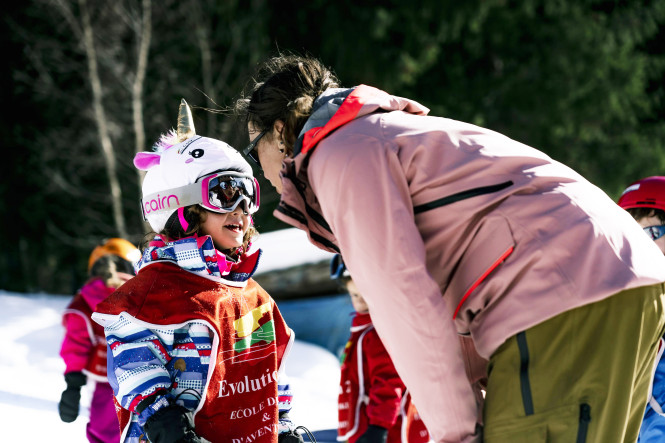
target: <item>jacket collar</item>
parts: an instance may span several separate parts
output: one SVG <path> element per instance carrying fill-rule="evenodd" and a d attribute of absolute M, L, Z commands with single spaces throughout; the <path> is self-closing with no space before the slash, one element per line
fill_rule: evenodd
<path fill-rule="evenodd" d="M 378 110 L 389 111 L 399 110 L 418 115 L 425 115 L 429 113 L 429 109 L 412 100 L 400 97 L 392 96 L 382 90 L 366 85 L 361 85 L 351 88 L 332 88 L 327 90 L 314 101 L 312 112 L 300 133 L 294 147 L 294 157 L 301 153 L 306 154 L 315 148 L 317 144 L 335 130 L 342 126 L 359 117 L 370 114 Z"/>
<path fill-rule="evenodd" d="M 368 326 L 372 324 L 372 321 L 369 313 L 368 312 L 360 313 L 361 312 L 356 312 L 352 320 L 352 327 L 363 327 Z"/>
<path fill-rule="evenodd" d="M 412 100 L 400 97 L 392 96 L 381 90 L 367 85 L 361 85 L 348 89 L 330 89 L 326 91 L 315 100 L 312 113 L 306 122 L 294 146 L 294 155 L 284 160 L 281 173 L 283 189 L 279 204 L 274 213 L 275 217 L 306 232 L 311 242 L 320 248 L 332 252 L 340 252 L 337 242 L 328 224 L 322 215 L 321 209 L 316 197 L 309 186 L 308 165 L 312 153 L 321 141 L 336 130 L 357 118 L 379 111 L 402 111 L 418 115 L 427 115 L 429 109 Z"/>
<path fill-rule="evenodd" d="M 87 281 L 79 291 L 81 295 L 88 305 L 94 310 L 98 304 L 109 296 L 116 288 L 106 286 L 106 285 L 102 279 L 98 277 L 94 277 Z"/>
<path fill-rule="evenodd" d="M 157 234 L 145 250 L 141 259 L 136 266 L 137 271 L 150 264 L 161 261 L 165 261 L 174 263 L 183 269 L 207 278 L 230 280 L 234 282 L 246 282 L 253 275 L 256 270 L 261 253 L 260 248 L 254 252 L 241 255 L 237 262 L 230 259 L 216 249 L 210 236 L 193 236 L 167 242 Z"/>
<path fill-rule="evenodd" d="M 369 86 L 362 85 L 352 88 L 335 88 L 327 90 L 315 100 L 311 114 L 300 133 L 294 147 L 294 157 L 301 153 L 306 154 L 310 151 L 324 138 L 335 130 L 356 118 L 364 103 L 373 95 L 384 92 Z"/>

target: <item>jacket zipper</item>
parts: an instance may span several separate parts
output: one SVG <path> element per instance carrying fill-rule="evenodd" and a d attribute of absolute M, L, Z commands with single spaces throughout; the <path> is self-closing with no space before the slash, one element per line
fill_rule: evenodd
<path fill-rule="evenodd" d="M 285 177 L 293 183 L 301 198 L 305 207 L 305 212 L 311 217 L 313 222 L 332 234 L 332 230 L 322 215 L 317 212 L 307 204 L 304 188 L 306 185 L 296 177 L 294 165 L 289 165 L 286 169 Z M 326 247 L 339 253 L 340 251 L 338 247 L 324 236 L 314 233 L 309 225 L 308 221 L 301 211 L 287 204 L 280 200 L 276 210 L 296 220 L 306 226 L 310 237 L 314 240 L 320 243 Z M 306 162 L 309 157 L 305 157 Z"/>
<path fill-rule="evenodd" d="M 517 342 L 520 355 L 520 386 L 525 414 L 527 416 L 534 414 L 534 408 L 528 372 L 529 366 L 529 356 L 528 347 L 526 339 L 526 333 L 523 331 L 516 335 Z"/>
<path fill-rule="evenodd" d="M 320 243 L 330 249 L 335 251 L 339 253 L 339 248 L 333 243 L 324 237 L 312 231 L 311 230 L 308 223 L 306 219 L 301 212 L 290 206 L 282 202 L 281 201 L 275 210 L 291 218 L 296 220 L 308 228 L 308 232 L 312 239 Z"/>
<path fill-rule="evenodd" d="M 305 208 L 305 212 L 320 226 L 328 232 L 333 233 L 327 222 L 322 215 L 313 209 L 307 202 L 305 190 L 307 185 L 305 183 L 298 179 L 295 173 L 295 168 L 292 164 L 291 167 L 287 167 L 287 170 L 285 176 L 293 183 L 295 188 L 298 192 L 303 202 Z M 306 157 L 305 162 L 310 158 Z"/>
<path fill-rule="evenodd" d="M 591 420 L 591 415 L 590 413 L 591 409 L 590 405 L 586 403 L 582 403 L 580 406 L 579 425 L 576 443 L 585 443 L 587 439 L 588 427 Z"/>
<path fill-rule="evenodd" d="M 420 205 L 414 207 L 414 213 L 416 214 L 437 208 L 463 200 L 477 196 L 497 192 L 513 185 L 513 181 L 507 181 L 505 182 L 488 186 L 475 188 L 467 190 L 438 199 L 431 202 Z"/>
<path fill-rule="evenodd" d="M 507 250 L 485 271 L 471 286 L 465 293 L 461 299 L 453 315 L 453 319 L 457 319 L 456 318 L 462 306 L 470 294 L 487 278 L 490 273 L 504 261 L 513 251 L 515 247 L 512 246 Z"/>
<path fill-rule="evenodd" d="M 297 210 L 291 206 L 285 203 L 280 201 L 276 209 L 277 211 L 282 213 L 287 216 L 296 220 L 302 224 L 307 226 L 307 221 L 300 211 Z"/>

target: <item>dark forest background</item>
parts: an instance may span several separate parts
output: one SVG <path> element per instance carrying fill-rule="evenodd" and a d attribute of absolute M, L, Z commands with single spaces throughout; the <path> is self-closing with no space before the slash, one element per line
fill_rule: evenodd
<path fill-rule="evenodd" d="M 1 72 L 3 158 L 0 162 L 0 230 L 3 240 L 0 255 L 0 290 L 71 294 L 85 279 L 88 254 L 101 239 L 120 235 L 138 244 L 147 230 L 139 211 L 140 175 L 132 165 L 134 153 L 149 149 L 159 135 L 175 125 L 180 97 L 192 104 L 197 133 L 225 140 L 237 148 L 247 143 L 246 130 L 225 111 L 245 85 L 257 63 L 279 52 L 315 55 L 334 70 L 345 86 L 368 84 L 418 101 L 431 108 L 431 114 L 474 123 L 500 132 L 543 151 L 577 170 L 616 199 L 628 183 L 647 175 L 665 175 L 665 0 L 641 1 L 553 0 L 474 0 L 372 1 L 162 0 L 35 0 L 5 3 L 1 32 L 5 68 Z M 287 227 L 271 217 L 278 195 L 262 180 L 262 209 L 255 220 L 261 232 Z"/>

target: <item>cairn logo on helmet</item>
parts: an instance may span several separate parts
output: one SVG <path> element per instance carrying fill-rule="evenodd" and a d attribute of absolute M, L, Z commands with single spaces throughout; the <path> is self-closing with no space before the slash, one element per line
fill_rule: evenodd
<path fill-rule="evenodd" d="M 171 199 L 175 199 L 175 208 L 179 208 L 180 204 L 178 197 L 174 194 L 162 197 L 158 193 L 157 198 L 148 201 L 144 203 L 144 213 L 147 214 L 151 212 L 160 210 L 165 209 L 171 209 Z"/>

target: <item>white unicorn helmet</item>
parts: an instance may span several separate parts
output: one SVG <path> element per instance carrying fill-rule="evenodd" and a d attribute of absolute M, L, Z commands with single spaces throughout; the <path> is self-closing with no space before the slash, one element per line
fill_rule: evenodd
<path fill-rule="evenodd" d="M 138 169 L 147 171 L 143 181 L 141 206 L 144 218 L 156 232 L 162 231 L 170 217 L 176 212 L 184 231 L 188 227 L 184 217 L 183 208 L 197 204 L 210 211 L 222 213 L 232 212 L 241 204 L 245 213 L 255 213 L 259 205 L 259 184 L 253 176 L 251 167 L 238 151 L 222 141 L 196 135 L 190 109 L 183 98 L 180 105 L 177 132 L 172 131 L 160 139 L 153 148 L 156 152 L 139 152 L 134 159 L 134 164 Z"/>

